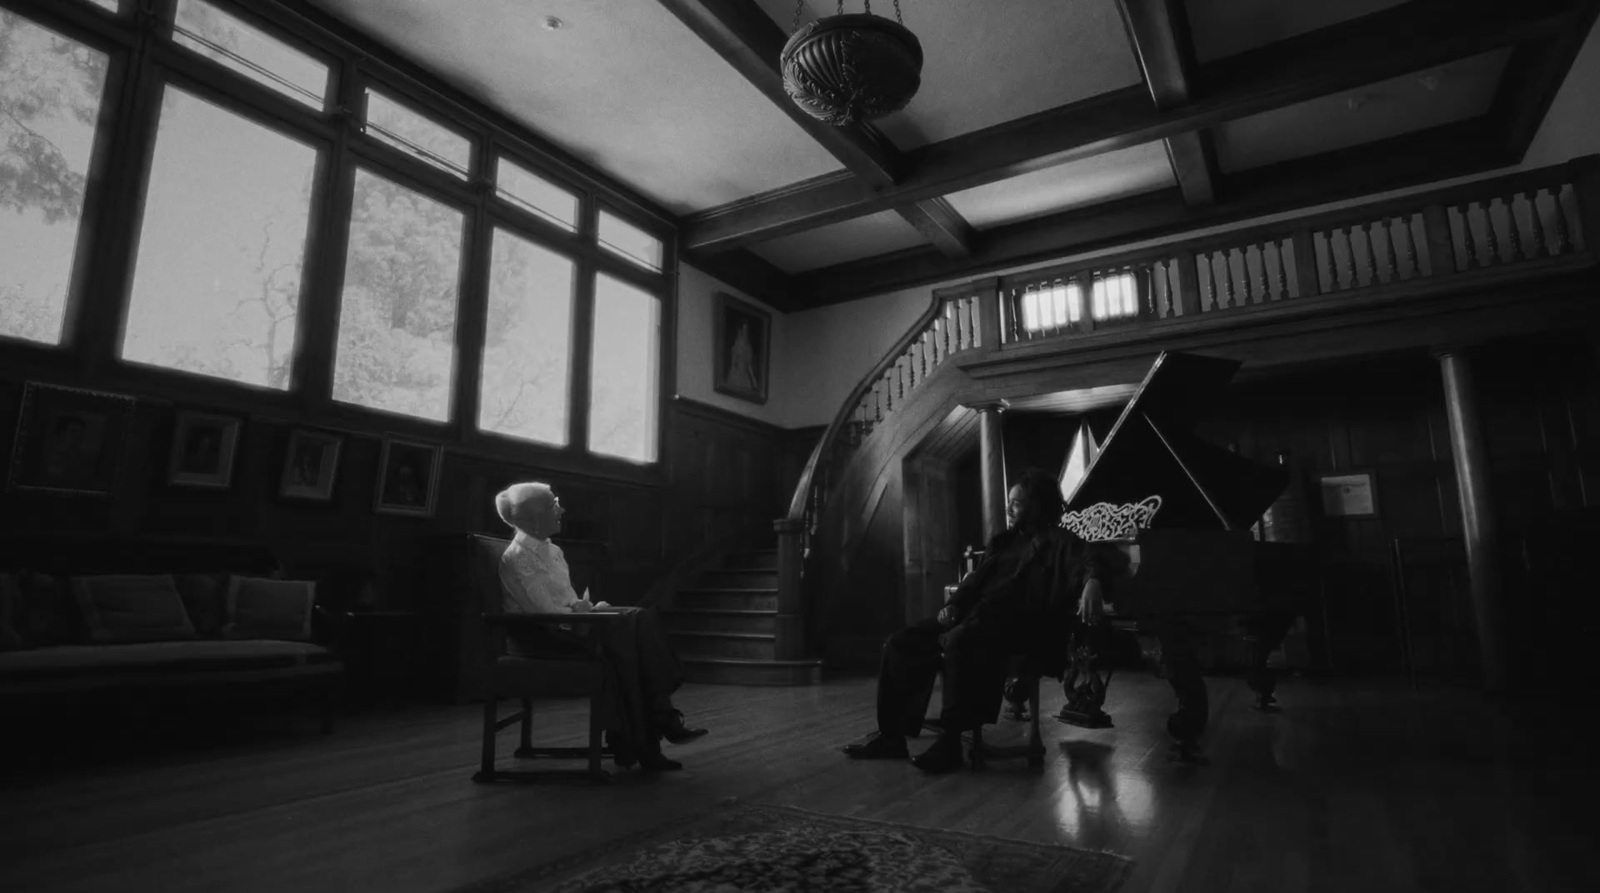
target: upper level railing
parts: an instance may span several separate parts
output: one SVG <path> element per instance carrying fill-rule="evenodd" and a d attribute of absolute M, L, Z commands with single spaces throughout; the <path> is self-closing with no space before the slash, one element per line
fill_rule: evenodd
<path fill-rule="evenodd" d="M 1585 191 L 1600 188 L 1600 165 L 1593 156 L 1561 165 L 1296 219 L 1140 249 L 1007 278 L 1001 281 L 1000 349 L 1039 340 L 1150 321 L 1200 316 L 1289 300 L 1470 273 L 1481 269 L 1527 264 L 1588 249 L 1584 220 Z"/>
<path fill-rule="evenodd" d="M 1532 274 L 1539 263 L 1590 249 L 1588 221 L 1600 213 L 1600 156 L 1589 156 L 1566 164 L 1064 264 L 1058 267 L 936 291 L 927 310 L 851 392 L 813 451 L 797 485 L 787 516 L 774 523 L 779 535 L 779 657 L 802 657 L 803 581 L 817 569 L 819 525 L 843 469 L 915 395 L 920 386 L 953 360 L 993 356 L 1037 342 L 1060 341 L 1066 350 L 1072 338 L 1091 332 L 1170 320 L 1209 319 L 1255 307 L 1430 280 L 1443 289 L 1465 286 L 1479 269 L 1523 266 Z"/>

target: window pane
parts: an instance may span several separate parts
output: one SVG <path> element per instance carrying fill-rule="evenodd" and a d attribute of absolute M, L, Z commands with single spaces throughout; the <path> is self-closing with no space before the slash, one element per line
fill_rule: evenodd
<path fill-rule="evenodd" d="M 506 159 L 498 158 L 495 179 L 499 196 L 571 231 L 577 230 L 578 200 L 576 196 Z"/>
<path fill-rule="evenodd" d="M 621 256 L 650 269 L 659 271 L 662 266 L 663 245 L 659 240 L 640 229 L 605 211 L 601 211 L 599 216 L 598 237 L 601 245 Z"/>
<path fill-rule="evenodd" d="M 91 153 L 107 69 L 107 57 L 0 8 L 0 335 L 53 344 L 60 342 L 66 296 L 71 275 Z"/>
<path fill-rule="evenodd" d="M 1110 319 L 1137 315 L 1138 309 L 1137 281 L 1132 273 L 1120 273 L 1095 280 L 1092 296 L 1092 314 L 1095 319 Z"/>
<path fill-rule="evenodd" d="M 377 91 L 368 89 L 366 93 L 366 133 L 381 141 L 418 157 L 439 168 L 465 177 L 469 169 L 472 145 L 469 139 L 446 128 Z"/>
<path fill-rule="evenodd" d="M 642 462 L 652 462 L 656 460 L 660 323 L 660 301 L 654 295 L 601 274 L 596 283 L 589 438 L 590 451 Z"/>
<path fill-rule="evenodd" d="M 495 230 L 478 422 L 479 429 L 560 445 L 567 444 L 570 333 L 575 270 L 573 261 L 502 230 Z"/>
<path fill-rule="evenodd" d="M 173 36 L 174 42 L 314 109 L 323 109 L 330 75 L 328 66 L 308 55 L 202 0 L 178 0 Z"/>
<path fill-rule="evenodd" d="M 173 38 L 176 43 L 211 59 L 234 71 L 315 109 L 324 108 L 330 70 L 325 64 L 202 0 L 178 0 Z"/>
<path fill-rule="evenodd" d="M 334 400 L 436 421 L 449 419 L 464 220 L 462 212 L 363 170 L 356 171 L 352 217 L 341 301 L 333 389 Z"/>
<path fill-rule="evenodd" d="M 148 187 L 122 352 L 124 359 L 280 390 L 289 388 L 311 195 L 318 153 L 312 148 L 169 85 L 165 91 Z"/>

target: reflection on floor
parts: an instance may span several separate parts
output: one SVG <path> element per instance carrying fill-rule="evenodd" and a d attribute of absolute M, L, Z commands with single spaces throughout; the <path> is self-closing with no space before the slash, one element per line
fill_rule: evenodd
<path fill-rule="evenodd" d="M 1117 726 L 1094 732 L 1046 722 L 1051 751 L 1041 773 L 1018 761 L 930 780 L 902 764 L 848 763 L 836 748 L 872 728 L 872 682 L 853 678 L 802 689 L 689 686 L 677 699 L 690 718 L 713 734 L 670 752 L 689 766 L 683 773 L 652 778 L 625 771 L 611 788 L 472 784 L 479 714 L 474 706 L 416 706 L 350 716 L 332 737 L 319 737 L 310 721 L 272 716 L 234 725 L 218 740 L 155 751 L 108 746 L 132 734 L 107 728 L 69 775 L 62 767 L 9 771 L 0 790 L 0 890 L 436 891 L 504 875 L 604 841 L 706 810 L 729 796 L 874 819 L 1110 850 L 1137 861 L 1125 891 L 1600 891 L 1591 805 L 1600 784 L 1572 714 L 1516 727 L 1503 710 L 1468 692 L 1412 692 L 1389 684 L 1284 682 L 1281 715 L 1254 713 L 1242 680 L 1212 678 L 1212 723 L 1205 767 L 1168 763 L 1163 723 L 1171 701 L 1163 682 L 1123 673 L 1106 704 Z M 562 702 L 544 709 L 545 741 L 579 743 L 584 725 L 578 704 Z M 1046 710 L 1060 707 L 1059 687 L 1046 686 Z M 992 737 L 1021 736 L 1022 724 L 1010 723 Z"/>

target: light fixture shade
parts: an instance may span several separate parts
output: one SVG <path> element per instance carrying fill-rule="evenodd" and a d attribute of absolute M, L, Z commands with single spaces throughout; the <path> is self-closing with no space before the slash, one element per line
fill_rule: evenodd
<path fill-rule="evenodd" d="M 787 94 L 807 113 L 836 127 L 879 117 L 904 108 L 919 89 L 923 52 L 915 35 L 896 21 L 868 14 L 848 14 L 822 18 L 799 28 L 788 40 L 779 58 Z"/>

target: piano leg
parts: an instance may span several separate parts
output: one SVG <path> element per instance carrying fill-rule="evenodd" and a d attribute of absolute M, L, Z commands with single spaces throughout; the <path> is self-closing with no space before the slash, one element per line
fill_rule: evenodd
<path fill-rule="evenodd" d="M 1161 648 L 1164 673 L 1176 696 L 1177 708 L 1169 717 L 1167 727 L 1173 741 L 1172 758 L 1186 762 L 1201 762 L 1199 740 L 1206 729 L 1209 711 L 1208 694 L 1197 652 L 1198 630 L 1191 625 L 1178 621 L 1163 625 L 1158 634 Z"/>
<path fill-rule="evenodd" d="M 1277 672 L 1268 666 L 1268 658 L 1282 644 L 1294 622 L 1296 614 L 1258 614 L 1248 616 L 1245 620 L 1246 638 L 1249 643 L 1251 664 L 1246 683 L 1256 695 L 1255 709 L 1267 712 L 1277 712 L 1274 694 L 1277 678 Z"/>

